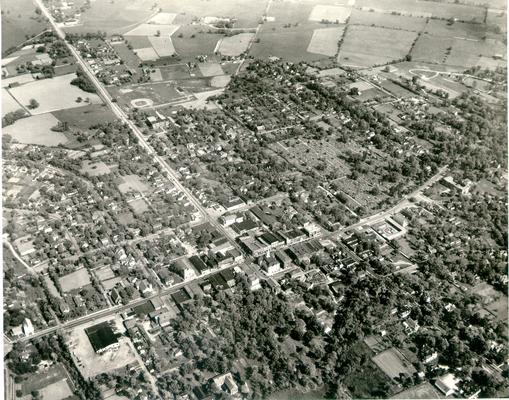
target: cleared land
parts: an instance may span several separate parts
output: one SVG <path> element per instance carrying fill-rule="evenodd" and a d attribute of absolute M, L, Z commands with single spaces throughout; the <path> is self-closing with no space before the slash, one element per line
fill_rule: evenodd
<path fill-rule="evenodd" d="M 169 13 L 161 12 L 156 15 L 148 20 L 147 23 L 152 24 L 163 25 L 167 25 L 172 24 L 177 14 L 173 13 Z"/>
<path fill-rule="evenodd" d="M 224 38 L 219 41 L 217 47 L 217 51 L 223 55 L 228 56 L 238 56 L 247 50 L 248 45 L 250 41 L 254 37 L 254 33 L 242 33 L 234 36 Z"/>
<path fill-rule="evenodd" d="M 351 13 L 352 9 L 349 7 L 336 6 L 322 5 L 316 5 L 311 12 L 309 16 L 309 21 L 318 21 L 316 22 L 326 21 L 342 23 L 345 23 Z"/>
<path fill-rule="evenodd" d="M 338 43 L 342 36 L 344 31 L 343 26 L 338 28 L 330 28 L 318 29 L 314 30 L 311 40 L 307 49 L 308 52 L 313 53 L 325 55 L 330 57 L 335 56 L 338 50 Z"/>
<path fill-rule="evenodd" d="M 149 40 L 153 48 L 159 57 L 169 57 L 175 54 L 175 49 L 173 45 L 172 41 L 170 37 L 166 37 L 160 36 L 162 37 L 149 37 Z"/>
<path fill-rule="evenodd" d="M 142 192 L 149 192 L 149 187 L 145 183 L 141 181 L 140 177 L 137 175 L 127 175 L 122 177 L 123 183 L 119 184 L 118 187 L 121 192 L 125 194 L 131 191 Z"/>
<path fill-rule="evenodd" d="M 165 25 L 147 24 L 142 24 L 124 34 L 127 36 L 170 36 L 179 29 L 179 25 L 173 25 L 169 24 Z"/>
<path fill-rule="evenodd" d="M 149 48 L 140 48 L 135 50 L 136 55 L 143 61 L 147 61 L 156 60 L 160 57 L 158 55 L 152 47 L 147 47 Z"/>
<path fill-rule="evenodd" d="M 51 387 L 54 383 L 65 382 L 70 391 L 70 389 L 66 380 L 67 378 L 67 374 L 63 366 L 59 364 L 57 364 L 49 367 L 46 371 L 30 375 L 30 379 L 24 380 L 21 386 L 21 389 L 24 395 L 28 395 L 31 399 L 30 393 L 33 391 L 40 391 L 42 395 L 44 388 Z M 43 397 L 43 399 L 54 400 L 52 399 L 58 400 L 62 398 L 56 397 Z M 62 394 L 64 389 L 62 385 L 57 385 L 58 389 Z"/>
<path fill-rule="evenodd" d="M 222 88 L 226 87 L 229 83 L 231 79 L 231 76 L 227 75 L 219 75 L 221 76 L 216 76 L 211 79 L 210 82 L 210 86 L 216 88 Z"/>
<path fill-rule="evenodd" d="M 388 14 L 383 13 L 366 11 L 364 10 L 354 9 L 349 20 L 349 24 L 369 25 L 368 26 L 374 25 L 380 27 L 413 31 L 420 31 L 426 26 L 426 19 L 407 16 Z"/>
<path fill-rule="evenodd" d="M 395 30 L 383 28 L 367 26 L 359 26 L 349 26 L 343 40 L 338 57 L 338 60 L 341 64 L 355 67 L 365 67 L 384 64 L 396 60 L 403 59 L 408 53 L 412 44 L 417 37 L 417 33 L 400 30 Z"/>
<path fill-rule="evenodd" d="M 466 67 L 474 66 L 481 62 L 482 57 L 489 58 L 493 57 L 495 55 L 500 55 L 505 59 L 507 54 L 506 46 L 501 42 L 495 40 L 489 39 L 482 41 L 477 41 L 454 39 L 451 52 L 447 59 L 446 64 L 451 65 Z M 504 65 L 505 61 L 500 62 Z"/>
<path fill-rule="evenodd" d="M 396 349 L 392 348 L 385 351 L 373 357 L 372 358 L 373 362 L 388 376 L 392 379 L 399 378 L 400 374 L 403 373 L 411 376 L 416 371 L 412 364 L 406 361 L 400 353 Z"/>
<path fill-rule="evenodd" d="M 73 395 L 73 393 L 66 379 L 56 382 L 51 384 L 39 390 L 41 396 L 43 400 L 60 400 L 65 399 Z"/>
<path fill-rule="evenodd" d="M 215 49 L 218 41 L 223 36 L 218 33 L 209 33 L 203 29 L 203 26 L 195 25 L 183 25 L 172 37 L 172 41 L 175 49 L 181 59 L 192 59 L 194 62 L 197 55 L 213 55 Z"/>
<path fill-rule="evenodd" d="M 3 128 L 3 135 L 9 135 L 20 143 L 31 144 L 46 146 L 56 146 L 67 143 L 68 139 L 63 133 L 51 131 L 51 128 L 57 126 L 59 121 L 51 114 L 41 114 L 18 120 L 12 125 Z"/>
<path fill-rule="evenodd" d="M 199 62 L 198 67 L 203 76 L 208 77 L 214 76 L 223 75 L 224 73 L 220 65 L 217 63 L 207 62 L 209 63 L 200 63 Z"/>
<path fill-rule="evenodd" d="M 439 399 L 444 397 L 428 382 L 426 382 L 412 388 L 406 390 L 392 397 L 392 398 L 397 399 Z"/>
<path fill-rule="evenodd" d="M 87 173 L 91 176 L 98 176 L 108 174 L 111 172 L 110 168 L 103 162 L 102 161 L 96 162 L 88 161 L 88 160 L 83 162 L 82 169 L 79 171 L 83 173 Z"/>
<path fill-rule="evenodd" d="M 2 117 L 6 114 L 23 108 L 10 94 L 7 90 L 3 89 L 2 90 Z"/>
<path fill-rule="evenodd" d="M 81 269 L 59 278 L 59 282 L 64 292 L 69 292 L 73 290 L 78 289 L 91 283 L 90 278 L 88 272 L 85 268 L 81 268 Z"/>
<path fill-rule="evenodd" d="M 143 199 L 135 199 L 137 200 L 130 201 L 129 204 L 135 214 L 141 214 L 149 209 L 148 206 L 147 202 Z"/>
<path fill-rule="evenodd" d="M 74 74 L 69 74 L 49 79 L 31 82 L 9 89 L 12 96 L 21 104 L 28 105 L 31 99 L 35 99 L 39 103 L 39 107 L 30 111 L 33 115 L 46 113 L 59 110 L 83 106 L 83 103 L 76 101 L 79 96 L 83 99 L 89 98 L 90 103 L 98 104 L 102 102 L 96 94 L 88 93 L 69 83 L 77 76 Z M 58 92 L 58 96 L 54 95 Z"/>

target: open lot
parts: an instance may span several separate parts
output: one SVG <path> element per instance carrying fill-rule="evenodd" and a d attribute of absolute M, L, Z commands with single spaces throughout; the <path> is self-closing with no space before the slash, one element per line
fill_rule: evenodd
<path fill-rule="evenodd" d="M 95 352 L 85 331 L 85 328 L 92 326 L 103 321 L 98 320 L 90 323 L 85 326 L 81 326 L 72 330 L 69 334 L 69 347 L 74 356 L 78 367 L 85 378 L 90 378 L 95 376 L 100 373 L 105 372 L 112 371 L 119 368 L 125 368 L 125 366 L 136 361 L 136 357 L 128 342 L 130 340 L 124 337 L 119 339 L 120 346 L 118 350 L 112 351 L 108 351 L 100 355 Z M 115 321 L 118 330 L 123 330 L 121 320 L 117 319 Z"/>
<path fill-rule="evenodd" d="M 149 191 L 149 187 L 145 183 L 141 181 L 140 177 L 137 175 L 127 175 L 122 177 L 122 183 L 118 185 L 118 187 L 121 193 L 127 193 L 131 191 L 140 192 L 144 193 Z"/>
<path fill-rule="evenodd" d="M 225 56 L 238 56 L 247 50 L 247 48 L 254 35 L 253 33 L 242 33 L 232 36 L 223 38 L 218 42 L 217 47 L 218 52 Z"/>
<path fill-rule="evenodd" d="M 83 102 L 76 102 L 77 98 L 89 99 L 90 103 L 98 104 L 102 102 L 96 94 L 88 93 L 69 83 L 76 77 L 75 73 L 52 78 L 35 81 L 9 89 L 13 97 L 21 104 L 28 105 L 31 99 L 35 99 L 39 103 L 39 107 L 29 111 L 34 115 L 70 108 L 79 107 L 83 106 Z M 58 92 L 58 96 L 53 95 Z"/>
<path fill-rule="evenodd" d="M 65 399 L 73 395 L 73 393 L 68 383 L 67 379 L 65 379 L 51 384 L 39 390 L 42 400 L 60 400 Z"/>
<path fill-rule="evenodd" d="M 412 376 L 416 371 L 412 364 L 405 360 L 401 353 L 394 348 L 391 348 L 373 357 L 372 358 L 373 362 L 388 376 L 392 379 L 398 378 L 402 372 L 403 373 Z"/>
<path fill-rule="evenodd" d="M 375 27 L 354 25 L 347 28 L 339 53 L 338 60 L 341 64 L 354 67 L 365 67 L 384 64 L 391 61 L 402 59 L 408 54 L 412 44 L 417 37 L 417 33 L 413 32 Z"/>
<path fill-rule="evenodd" d="M 443 398 L 443 395 L 432 385 L 428 382 L 425 382 L 421 384 L 413 387 L 401 392 L 391 398 L 395 399 L 438 399 Z"/>
<path fill-rule="evenodd" d="M 141 214 L 149 209 L 148 206 L 147 202 L 143 199 L 135 199 L 137 200 L 130 201 L 129 204 L 135 214 Z"/>
<path fill-rule="evenodd" d="M 81 269 L 59 278 L 59 282 L 64 292 L 69 292 L 73 290 L 78 289 L 85 286 L 90 284 L 90 277 L 88 272 L 85 268 L 81 268 Z"/>
<path fill-rule="evenodd" d="M 31 374 L 29 379 L 22 382 L 21 389 L 24 395 L 30 395 L 32 391 L 40 391 L 44 400 L 59 400 L 72 395 L 72 392 L 67 381 L 68 376 L 63 366 L 59 364 L 56 364 L 49 367 L 46 371 L 38 373 Z M 49 394 L 49 390 L 44 390 L 44 388 L 52 389 L 51 388 L 59 389 L 55 393 L 55 397 L 48 396 L 44 397 L 44 394 Z M 64 394 L 69 393 L 67 396 L 62 397 L 58 397 L 59 394 Z"/>
<path fill-rule="evenodd" d="M 156 60 L 160 57 L 158 55 L 152 47 L 148 47 L 146 48 L 141 48 L 135 49 L 135 52 L 138 57 L 143 61 L 149 61 Z"/>
<path fill-rule="evenodd" d="M 41 114 L 18 120 L 13 125 L 7 126 L 2 129 L 4 135 L 9 135 L 20 143 L 32 144 L 46 146 L 56 146 L 67 143 L 68 139 L 63 133 L 51 131 L 51 128 L 57 125 L 59 121 L 51 114 Z"/>
<path fill-rule="evenodd" d="M 85 161 L 84 161 L 81 169 L 80 172 L 85 173 L 87 173 L 92 176 L 98 176 L 108 174 L 112 171 L 111 170 L 105 163 L 101 161 L 97 162 L 94 162 L 87 160 Z"/>
<path fill-rule="evenodd" d="M 314 30 L 313 35 L 309 44 L 307 51 L 311 53 L 315 53 L 325 55 L 330 57 L 335 56 L 338 50 L 338 43 L 342 36 L 344 31 L 343 26 L 338 28 L 330 28 L 318 29 Z"/>
<path fill-rule="evenodd" d="M 199 62 L 198 67 L 200 71 L 203 76 L 208 77 L 214 76 L 223 75 L 224 73 L 219 63 L 206 62 L 208 63 L 200 63 Z"/>
<path fill-rule="evenodd" d="M 309 20 L 317 22 L 325 21 L 341 23 L 345 23 L 351 13 L 352 9 L 349 7 L 338 6 L 320 5 L 316 5 L 311 12 L 309 16 Z"/>
<path fill-rule="evenodd" d="M 495 55 L 500 54 L 505 59 L 507 55 L 507 50 L 505 45 L 499 41 L 491 39 L 477 41 L 457 39 L 454 39 L 451 52 L 447 59 L 446 63 L 449 65 L 468 67 L 477 65 L 482 57 L 492 58 Z M 497 61 L 500 63 L 505 64 L 506 61 Z"/>

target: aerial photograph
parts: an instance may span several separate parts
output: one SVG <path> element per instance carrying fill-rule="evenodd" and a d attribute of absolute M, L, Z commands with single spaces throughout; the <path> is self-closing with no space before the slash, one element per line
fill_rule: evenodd
<path fill-rule="evenodd" d="M 509 398 L 507 36 L 507 0 L 0 0 L 2 61 L 2 146 L 3 398 L 7 400 L 191 400 L 444 399 Z"/>

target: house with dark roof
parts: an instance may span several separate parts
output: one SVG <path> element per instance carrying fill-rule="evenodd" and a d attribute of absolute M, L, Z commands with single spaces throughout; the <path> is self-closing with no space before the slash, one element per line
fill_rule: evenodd
<path fill-rule="evenodd" d="M 209 273 L 211 269 L 209 265 L 204 262 L 199 256 L 195 255 L 189 257 L 189 261 L 197 272 L 200 275 Z"/>

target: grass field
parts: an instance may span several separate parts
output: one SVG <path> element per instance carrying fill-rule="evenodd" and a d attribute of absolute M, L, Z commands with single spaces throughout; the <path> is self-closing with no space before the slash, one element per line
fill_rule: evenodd
<path fill-rule="evenodd" d="M 82 13 L 81 18 L 82 24 L 78 26 L 64 28 L 66 32 L 79 33 L 95 32 L 98 30 L 105 31 L 109 34 L 114 33 L 124 33 L 133 28 L 135 24 L 144 21 L 155 13 L 151 9 L 154 3 L 152 0 L 116 0 L 113 2 L 96 1 L 91 2 L 91 8 Z"/>
<path fill-rule="evenodd" d="M 453 45 L 455 39 L 444 37 L 439 40 L 435 37 L 429 34 L 424 33 L 419 36 L 414 47 L 413 48 L 411 54 L 413 61 L 423 61 L 433 63 L 443 63 L 446 59 L 447 53 L 447 49 Z"/>
<path fill-rule="evenodd" d="M 318 29 L 314 30 L 313 35 L 308 46 L 307 51 L 313 53 L 325 55 L 330 57 L 335 56 L 338 50 L 338 43 L 342 36 L 344 31 L 344 27 L 340 27 L 336 28 L 330 28 Z"/>
<path fill-rule="evenodd" d="M 197 55 L 213 55 L 218 40 L 224 36 L 218 33 L 209 33 L 200 26 L 196 25 L 183 25 L 172 37 L 173 46 L 181 59 L 193 59 L 194 62 Z"/>
<path fill-rule="evenodd" d="M 11 47 L 19 45 L 25 41 L 27 35 L 29 36 L 40 33 L 48 27 L 41 17 L 36 20 L 35 7 L 31 0 L 2 0 L 2 7 L 2 52 Z"/>
<path fill-rule="evenodd" d="M 109 109 L 103 104 L 89 104 L 89 105 L 63 110 L 56 111 L 52 113 L 57 119 L 63 122 L 67 122 L 70 126 L 85 130 L 90 128 L 92 126 L 101 123 L 106 123 L 115 121 L 116 119 Z"/>
<path fill-rule="evenodd" d="M 499 54 L 506 58 L 507 54 L 506 46 L 501 42 L 490 39 L 477 41 L 454 39 L 451 52 L 446 61 L 448 65 L 468 67 L 477 65 L 481 61 L 482 57 L 488 58 L 492 58 L 494 55 Z"/>
<path fill-rule="evenodd" d="M 210 81 L 210 86 L 216 88 L 222 88 L 226 87 L 229 83 L 231 79 L 231 76 L 227 75 L 220 75 L 218 76 L 214 76 Z"/>
<path fill-rule="evenodd" d="M 88 160 L 84 161 L 81 170 L 79 171 L 83 173 L 87 173 L 91 176 L 99 176 L 103 175 L 108 174 L 112 171 L 110 169 L 104 162 L 101 161 L 97 162 L 93 162 Z"/>
<path fill-rule="evenodd" d="M 137 200 L 130 201 L 129 204 L 135 214 L 139 214 L 138 215 L 143 213 L 149 209 L 147 202 L 143 199 L 135 199 Z"/>
<path fill-rule="evenodd" d="M 434 36 L 460 38 L 464 38 L 480 40 L 486 35 L 487 31 L 486 25 L 477 23 L 455 22 L 454 24 L 450 25 L 447 21 L 430 19 L 426 25 L 424 31 Z"/>
<path fill-rule="evenodd" d="M 10 94 L 6 89 L 2 89 L 2 117 L 6 114 L 23 108 Z"/>
<path fill-rule="evenodd" d="M 41 391 L 42 388 L 48 387 L 53 384 L 59 382 L 63 380 L 67 383 L 65 380 L 67 379 L 67 374 L 63 366 L 59 364 L 57 364 L 49 367 L 46 371 L 30 375 L 30 379 L 24 380 L 21 386 L 21 389 L 24 395 L 30 395 L 31 392 L 35 390 Z M 53 399 L 50 397 L 46 397 L 46 399 Z M 56 396 L 54 400 L 58 400 Z"/>
<path fill-rule="evenodd" d="M 169 57 L 175 54 L 175 49 L 173 45 L 172 41 L 170 37 L 166 37 L 160 36 L 162 37 L 149 37 L 149 40 L 153 48 L 159 57 Z"/>
<path fill-rule="evenodd" d="M 148 20 L 147 22 L 151 24 L 163 25 L 167 25 L 172 24 L 177 14 L 173 13 L 166 13 L 160 12 L 153 17 Z"/>
<path fill-rule="evenodd" d="M 372 358 L 373 362 L 388 376 L 392 379 L 398 378 L 401 372 L 411 376 L 416 371 L 412 364 L 405 360 L 401 354 L 394 348 L 391 348 L 377 355 Z"/>
<path fill-rule="evenodd" d="M 170 36 L 179 29 L 179 25 L 170 25 L 172 24 L 164 25 L 147 24 L 141 24 L 129 31 L 124 34 L 127 36 L 155 36 L 159 33 L 161 37 L 165 36 L 169 37 Z"/>
<path fill-rule="evenodd" d="M 13 97 L 21 104 L 28 105 L 32 98 L 39 102 L 39 107 L 30 111 L 33 115 L 41 114 L 64 109 L 84 106 L 76 101 L 79 96 L 83 99 L 89 98 L 90 103 L 96 104 L 101 103 L 100 98 L 95 94 L 85 92 L 76 86 L 69 84 L 76 76 L 75 74 L 70 74 L 43 80 L 30 82 L 20 86 L 9 89 Z M 53 95 L 58 92 L 58 96 Z"/>
<path fill-rule="evenodd" d="M 51 131 L 51 128 L 57 125 L 59 121 L 51 114 L 42 114 L 18 120 L 12 125 L 3 128 L 3 135 L 9 135 L 20 143 L 32 144 L 46 146 L 56 146 L 67 143 L 68 139 L 63 133 Z"/>
<path fill-rule="evenodd" d="M 201 73 L 204 77 L 208 77 L 222 75 L 224 74 L 220 64 L 208 62 L 209 63 L 200 63 L 199 62 L 198 67 Z"/>
<path fill-rule="evenodd" d="M 338 62 L 341 64 L 354 67 L 366 67 L 376 65 L 384 64 L 388 62 L 404 58 L 408 53 L 414 40 L 417 36 L 416 32 L 411 32 L 400 30 L 396 30 L 367 26 L 362 26 L 354 25 L 347 28 L 338 56 Z"/>
<path fill-rule="evenodd" d="M 218 52 L 225 56 L 238 56 L 247 50 L 247 48 L 254 35 L 253 33 L 242 33 L 232 36 L 223 38 L 218 42 L 217 47 Z"/>
<path fill-rule="evenodd" d="M 39 390 L 42 400 L 60 400 L 65 399 L 73 395 L 73 393 L 66 379 L 64 379 L 57 382 L 55 382 Z"/>
<path fill-rule="evenodd" d="M 59 278 L 59 282 L 64 292 L 69 292 L 73 290 L 78 289 L 91 283 L 90 278 L 88 271 L 84 268 L 75 271 L 69 274 Z"/>
<path fill-rule="evenodd" d="M 152 47 L 148 47 L 146 48 L 141 48 L 135 49 L 135 52 L 138 57 L 143 61 L 149 61 L 156 60 L 160 57 L 158 55 Z"/>
<path fill-rule="evenodd" d="M 145 193 L 149 191 L 149 186 L 140 180 L 142 179 L 137 175 L 127 175 L 122 177 L 122 183 L 118 185 L 118 189 L 119 189 L 121 193 L 127 193 L 131 191 L 140 192 Z"/>
<path fill-rule="evenodd" d="M 426 19 L 407 16 L 388 14 L 383 13 L 366 11 L 364 10 L 354 9 L 349 20 L 349 24 L 355 24 L 371 26 L 372 25 L 393 29 L 400 29 L 418 32 L 424 28 L 426 24 Z"/>
<path fill-rule="evenodd" d="M 326 21 L 341 23 L 345 23 L 352 11 L 351 7 L 336 6 L 322 5 L 316 5 L 311 12 L 309 16 L 309 21 L 313 21 L 317 22 Z"/>
<path fill-rule="evenodd" d="M 507 15 L 504 11 L 507 6 L 505 3 L 502 9 L 488 9 L 486 21 L 487 25 L 496 26 L 503 32 L 507 32 Z"/>

